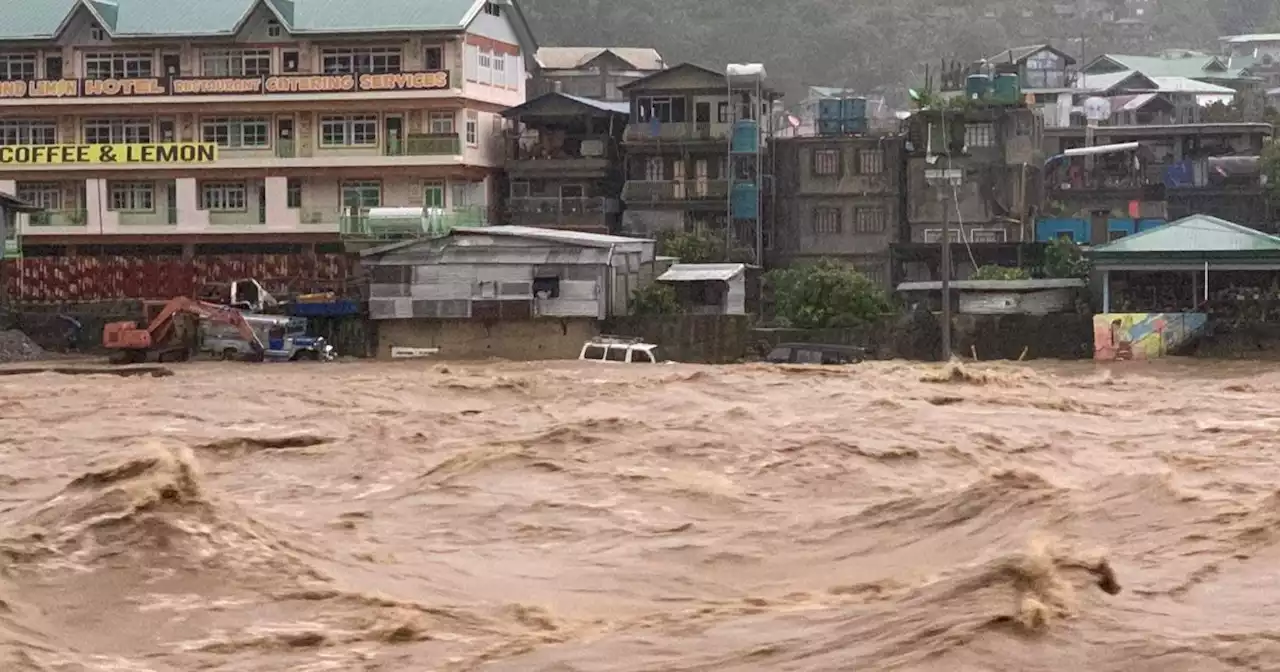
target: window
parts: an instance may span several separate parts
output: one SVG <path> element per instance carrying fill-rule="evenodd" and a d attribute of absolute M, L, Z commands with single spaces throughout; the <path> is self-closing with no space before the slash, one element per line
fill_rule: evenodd
<path fill-rule="evenodd" d="M 589 345 L 584 348 L 581 358 L 585 360 L 602 360 L 605 358 L 606 348 L 601 346 L 593 345 Z"/>
<path fill-rule="evenodd" d="M 495 53 L 491 59 L 492 67 L 492 84 L 495 86 L 508 86 L 507 79 L 505 57 L 504 55 Z"/>
<path fill-rule="evenodd" d="M 821 176 L 833 176 L 839 173 L 840 154 L 839 150 L 815 150 L 813 153 L 813 174 Z"/>
<path fill-rule="evenodd" d="M 488 84 L 492 82 L 492 68 L 493 58 L 491 52 L 481 51 L 477 51 L 477 78 L 478 82 Z"/>
<path fill-rule="evenodd" d="M 858 172 L 861 174 L 879 174 L 884 172 L 884 154 L 882 150 L 860 150 L 858 156 Z"/>
<path fill-rule="evenodd" d="M 662 157 L 649 157 L 645 162 L 645 181 L 665 181 L 665 163 Z"/>
<path fill-rule="evenodd" d="M 885 213 L 883 209 L 879 208 L 860 208 L 856 210 L 855 229 L 856 233 L 879 233 L 885 231 Z"/>
<path fill-rule="evenodd" d="M 1006 238 L 1006 232 L 1002 229 L 973 229 L 969 231 L 970 241 L 974 243 L 998 243 L 1005 242 Z"/>
<path fill-rule="evenodd" d="M 682 97 L 639 97 L 637 101 L 638 121 L 645 122 L 656 120 L 661 123 L 681 123 L 686 121 L 686 99 Z"/>
<path fill-rule="evenodd" d="M 484 7 L 484 13 L 497 17 L 501 16 L 501 8 L 496 2 L 485 2 Z"/>
<path fill-rule="evenodd" d="M 924 243 L 936 244 L 940 243 L 942 239 L 942 233 L 941 229 L 926 229 L 924 232 Z M 957 229 L 952 229 L 949 233 L 950 242 L 955 243 L 961 242 L 960 233 Z"/>
<path fill-rule="evenodd" d="M 102 41 L 106 39 L 106 34 L 104 29 L 100 26 L 95 25 L 90 28 L 90 38 L 95 41 Z"/>
<path fill-rule="evenodd" d="M 636 349 L 632 351 L 632 363 L 656 363 L 650 352 L 643 350 Z"/>
<path fill-rule="evenodd" d="M 270 124 L 267 118 L 228 118 L 210 118 L 201 120 L 201 137 L 204 142 L 214 143 L 223 148 L 269 148 L 269 130 Z"/>
<path fill-rule="evenodd" d="M 839 233 L 841 229 L 840 217 L 841 213 L 838 208 L 826 207 L 814 208 L 813 223 L 813 232 L 820 234 Z"/>
<path fill-rule="evenodd" d="M 322 50 L 322 68 L 324 74 L 393 73 L 402 71 L 402 54 L 400 48 L 382 47 L 372 47 L 368 48 L 327 48 Z"/>
<path fill-rule="evenodd" d="M 152 142 L 152 123 L 150 119 L 119 119 L 89 119 L 84 122 L 84 142 L 88 144 L 106 144 L 147 143 Z"/>
<path fill-rule="evenodd" d="M 154 77 L 154 58 L 152 54 L 144 52 L 121 52 L 117 53 L 89 53 L 84 56 L 85 78 L 90 80 L 103 79 L 136 78 Z"/>
<path fill-rule="evenodd" d="M 247 50 L 210 50 L 201 52 L 201 73 L 205 76 L 263 76 L 271 74 L 271 51 L 266 49 L 249 49 Z"/>
<path fill-rule="evenodd" d="M 622 362 L 626 362 L 627 348 L 624 346 L 612 346 L 607 349 L 606 361 Z"/>
<path fill-rule="evenodd" d="M 61 210 L 63 193 L 59 184 L 43 182 L 17 182 L 16 187 L 16 195 L 18 199 L 45 210 Z"/>
<path fill-rule="evenodd" d="M 354 116 L 325 116 L 321 118 L 321 147 L 358 146 L 375 146 L 377 142 L 377 123 L 378 119 L 376 115 L 358 115 Z"/>
<path fill-rule="evenodd" d="M 430 46 L 425 48 L 423 66 L 425 71 L 444 70 L 444 52 L 442 47 L 438 46 Z"/>
<path fill-rule="evenodd" d="M 1129 232 L 1122 230 L 1113 230 L 1108 230 L 1108 242 L 1112 242 L 1118 240 L 1127 236 Z M 28 202 L 32 202 L 27 199 L 22 200 L 28 200 Z"/>
<path fill-rule="evenodd" d="M 353 181 L 341 183 L 342 201 L 344 207 L 366 208 L 377 207 L 381 205 L 381 181 Z"/>
<path fill-rule="evenodd" d="M 465 138 L 467 145 L 473 147 L 478 145 L 478 112 L 473 110 L 467 110 L 466 115 Z"/>
<path fill-rule="evenodd" d="M 155 212 L 155 183 L 143 182 L 111 182 L 109 185 L 110 205 L 109 209 L 113 211 L 134 212 Z"/>
<path fill-rule="evenodd" d="M 32 80 L 36 78 L 36 58 L 34 54 L 8 54 L 0 56 L 0 81 Z M 53 77 L 62 76 L 60 72 Z"/>
<path fill-rule="evenodd" d="M 508 88 L 515 90 L 519 89 L 521 83 L 523 71 L 521 60 L 519 55 L 512 55 L 508 54 L 506 57 L 506 64 L 507 84 Z M 609 87 L 608 82 L 605 87 Z"/>
<path fill-rule="evenodd" d="M 547 276 L 545 277 L 535 277 L 532 284 L 532 292 L 535 297 L 541 299 L 555 299 L 560 297 L 560 278 L 553 276 Z"/>
<path fill-rule="evenodd" d="M 994 136 L 993 125 L 990 123 L 972 123 L 966 125 L 965 136 L 965 144 L 968 148 L 987 147 L 994 147 Z"/>
<path fill-rule="evenodd" d="M 441 181 L 425 182 L 423 186 L 424 207 L 432 209 L 443 209 L 445 206 L 445 183 Z"/>
<path fill-rule="evenodd" d="M 270 20 L 267 25 L 267 31 L 268 37 L 277 38 L 282 35 L 282 28 L 278 21 Z"/>
<path fill-rule="evenodd" d="M 300 209 L 302 206 L 302 183 L 300 179 L 296 178 L 287 178 L 287 207 L 291 209 Z"/>
<path fill-rule="evenodd" d="M 452 209 L 457 210 L 465 209 L 471 206 L 471 184 L 466 182 L 452 182 L 451 189 Z"/>
<path fill-rule="evenodd" d="M 247 191 L 245 183 L 239 182 L 210 182 L 202 184 L 201 195 L 201 209 L 217 212 L 244 212 L 247 208 Z"/>
<path fill-rule="evenodd" d="M 729 104 L 726 102 L 720 102 L 717 106 L 717 123 L 729 123 Z"/>
<path fill-rule="evenodd" d="M 429 120 L 429 132 L 432 134 L 454 134 L 454 112 L 431 112 Z"/>
<path fill-rule="evenodd" d="M 51 145 L 57 143 L 57 130 L 55 121 L 0 119 L 0 145 Z"/>

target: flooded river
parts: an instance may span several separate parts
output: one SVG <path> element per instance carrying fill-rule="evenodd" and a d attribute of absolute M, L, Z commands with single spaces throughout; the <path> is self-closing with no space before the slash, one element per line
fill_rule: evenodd
<path fill-rule="evenodd" d="M 342 671 L 644 672 L 911 670 L 946 672 L 1205 672 L 1276 669 L 1280 656 L 1280 461 L 1280 371 L 1249 364 L 999 365 L 953 368 L 897 363 L 825 368 L 582 365 L 568 364 L 192 364 L 163 379 L 39 375 L 0 378 L 0 670 L 293 672 Z"/>

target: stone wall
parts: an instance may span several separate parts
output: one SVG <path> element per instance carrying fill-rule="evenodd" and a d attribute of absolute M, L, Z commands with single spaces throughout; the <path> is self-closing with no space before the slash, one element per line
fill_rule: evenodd
<path fill-rule="evenodd" d="M 1195 347 L 1193 353 L 1195 357 L 1226 359 L 1253 359 L 1273 361 L 1280 360 L 1280 323 L 1266 322 L 1253 322 L 1227 323 L 1211 320 L 1206 334 Z"/>
<path fill-rule="evenodd" d="M 372 323 L 376 332 L 376 356 L 389 359 L 391 347 L 440 348 L 439 359 L 467 359 L 500 358 L 518 360 L 577 359 L 584 343 L 599 333 L 599 322 L 593 318 L 539 319 L 484 322 L 475 320 L 403 319 L 381 320 Z"/>
<path fill-rule="evenodd" d="M 612 335 L 638 337 L 657 345 L 660 357 L 664 360 L 699 363 L 726 363 L 739 361 L 746 357 L 749 347 L 750 317 L 741 315 L 675 315 L 654 317 L 631 316 L 606 320 L 601 331 Z"/>

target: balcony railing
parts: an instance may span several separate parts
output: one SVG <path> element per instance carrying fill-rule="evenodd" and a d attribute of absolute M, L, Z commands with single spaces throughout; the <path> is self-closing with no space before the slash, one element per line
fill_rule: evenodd
<path fill-rule="evenodd" d="M 677 181 L 672 180 L 656 181 L 631 180 L 625 183 L 623 193 L 623 200 L 629 204 L 647 202 L 678 201 L 703 201 L 728 199 L 728 182 L 724 180 L 695 180 Z"/>
<path fill-rule="evenodd" d="M 71 209 L 67 210 L 49 210 L 31 213 L 28 218 L 28 226 L 33 228 L 46 227 L 78 227 L 85 226 L 87 221 L 87 211 L 80 209 Z"/>
<path fill-rule="evenodd" d="M 619 211 L 620 207 L 616 199 L 598 197 L 588 198 L 524 197 L 512 197 L 508 204 L 513 223 L 518 225 L 581 228 L 590 228 L 608 227 L 607 215 Z"/>
<path fill-rule="evenodd" d="M 707 122 L 671 122 L 665 123 L 637 122 L 626 126 L 625 139 L 630 142 L 659 141 L 727 141 L 733 129 L 729 124 L 715 124 Z"/>
<path fill-rule="evenodd" d="M 549 161 L 607 160 L 617 156 L 617 150 L 614 139 L 606 135 L 566 135 L 547 132 L 534 135 L 527 135 L 506 139 L 506 160 L 511 161 L 531 162 L 540 161 Z"/>
<path fill-rule="evenodd" d="M 345 209 L 327 212 L 330 221 L 337 221 L 342 236 L 367 239 L 394 239 L 443 235 L 455 228 L 481 226 L 486 224 L 485 210 L 482 206 L 448 211 L 441 209 L 424 209 L 419 216 L 389 218 L 371 217 L 368 209 Z"/>
<path fill-rule="evenodd" d="M 296 141 L 292 139 L 277 139 L 275 142 L 275 156 L 278 158 L 295 158 L 297 155 Z"/>
<path fill-rule="evenodd" d="M 387 156 L 415 156 L 456 155 L 461 154 L 461 143 L 459 134 L 416 134 L 407 136 L 403 139 L 395 138 L 388 139 L 384 149 Z"/>

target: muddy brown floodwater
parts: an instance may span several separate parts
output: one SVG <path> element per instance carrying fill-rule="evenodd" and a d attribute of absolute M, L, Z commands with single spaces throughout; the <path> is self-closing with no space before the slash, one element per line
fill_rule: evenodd
<path fill-rule="evenodd" d="M 1275 452 L 1280 425 L 1280 371 L 1249 364 L 1137 364 L 1109 369 L 1083 364 L 935 366 L 890 363 L 824 368 L 585 365 L 567 364 L 191 364 L 167 378 L 38 375 L 0 378 L 0 670 L 76 672 L 557 671 L 816 671 L 1203 672 L 1280 669 L 1280 466 Z"/>

